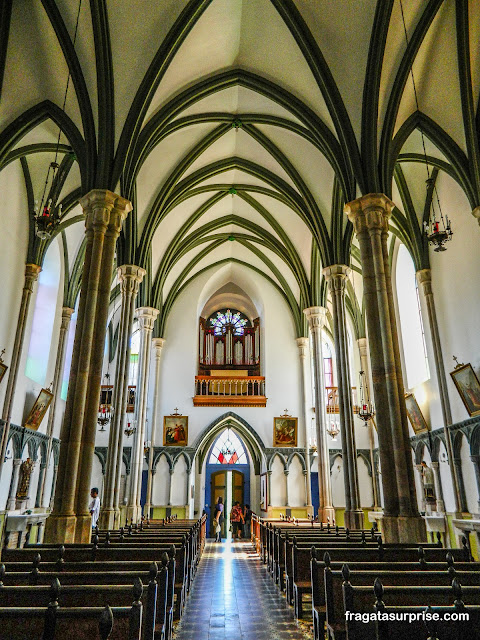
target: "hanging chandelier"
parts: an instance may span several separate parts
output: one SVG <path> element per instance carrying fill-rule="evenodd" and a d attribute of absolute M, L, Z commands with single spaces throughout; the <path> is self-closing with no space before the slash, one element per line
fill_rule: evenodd
<path fill-rule="evenodd" d="M 421 126 L 418 126 L 421 135 L 423 154 L 427 173 L 426 186 L 426 193 L 427 197 L 431 202 L 427 213 L 425 214 L 423 224 L 425 235 L 429 244 L 435 247 L 434 251 L 439 252 L 446 251 L 445 243 L 452 239 L 453 233 L 451 223 L 447 215 L 443 215 L 437 190 L 435 177 L 431 175 L 426 149 L 424 132 Z M 420 112 L 417 92 L 413 69 L 413 57 L 410 69 L 415 102 L 417 112 Z M 400 6 L 406 44 L 408 49 L 409 42 L 404 13 L 402 0 L 400 0 Z"/>
<path fill-rule="evenodd" d="M 111 402 L 113 389 L 110 385 L 110 374 L 107 372 L 104 377 L 105 383 L 101 391 L 101 401 L 98 412 L 97 423 L 101 426 L 100 431 L 104 432 L 106 427 L 110 422 L 113 416 L 113 408 Z"/>
<path fill-rule="evenodd" d="M 369 399 L 368 388 L 365 371 L 359 371 L 360 379 L 360 404 L 358 414 L 357 414 L 360 419 L 364 421 L 364 426 L 367 427 L 369 420 L 371 420 L 375 414 L 375 410 L 373 404 Z"/>
<path fill-rule="evenodd" d="M 136 421 L 134 418 L 132 421 L 128 421 L 127 426 L 124 431 L 125 434 L 128 438 L 136 432 Z"/>
<path fill-rule="evenodd" d="M 326 430 L 329 435 L 331 436 L 332 440 L 332 441 L 336 441 L 336 439 L 340 431 L 339 425 L 335 419 L 334 419 L 330 421 L 329 425 Z"/>
<path fill-rule="evenodd" d="M 62 215 L 62 204 L 57 202 L 60 195 L 59 182 L 59 172 L 60 166 L 58 159 L 60 147 L 61 133 L 61 127 L 59 127 L 54 160 L 49 164 L 40 200 L 36 200 L 32 214 L 35 224 L 35 228 L 36 236 L 42 240 L 46 240 L 50 238 L 60 223 Z M 76 22 L 72 45 L 74 50 L 77 36 L 82 0 L 79 0 Z M 62 112 L 65 113 L 66 104 L 71 75 L 69 71 L 67 80 L 62 109 Z M 73 155 L 73 149 L 69 152 Z"/>

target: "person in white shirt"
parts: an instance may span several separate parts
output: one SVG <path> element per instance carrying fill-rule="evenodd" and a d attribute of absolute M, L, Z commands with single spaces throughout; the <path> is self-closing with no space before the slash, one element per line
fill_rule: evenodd
<path fill-rule="evenodd" d="M 95 487 L 91 489 L 90 497 L 92 497 L 92 501 L 90 502 L 89 509 L 90 513 L 92 517 L 92 529 L 96 527 L 99 515 L 100 507 L 100 500 L 98 496 L 98 488 Z"/>

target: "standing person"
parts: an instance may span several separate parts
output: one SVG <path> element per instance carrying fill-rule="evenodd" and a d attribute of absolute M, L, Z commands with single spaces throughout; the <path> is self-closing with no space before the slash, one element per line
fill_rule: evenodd
<path fill-rule="evenodd" d="M 99 515 L 100 507 L 100 500 L 98 496 L 98 488 L 94 487 L 91 491 L 90 495 L 92 499 L 89 506 L 89 511 L 92 517 L 92 530 L 96 527 Z"/>
<path fill-rule="evenodd" d="M 251 536 L 251 524 L 252 512 L 249 504 L 245 504 L 243 512 L 244 520 L 244 532 L 243 537 L 249 539 Z"/>
<path fill-rule="evenodd" d="M 230 515 L 230 519 L 232 526 L 232 536 L 233 540 L 241 538 L 242 525 L 244 521 L 242 510 L 238 501 L 236 501 L 233 507 Z"/>
<path fill-rule="evenodd" d="M 224 518 L 223 513 L 224 511 L 223 498 L 219 496 L 217 503 L 215 507 L 214 517 L 215 527 L 215 542 L 221 542 L 221 529 Z"/>

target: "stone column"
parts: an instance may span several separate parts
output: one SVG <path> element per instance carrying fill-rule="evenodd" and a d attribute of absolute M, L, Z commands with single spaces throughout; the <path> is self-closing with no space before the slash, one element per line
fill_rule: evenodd
<path fill-rule="evenodd" d="M 268 493 L 267 508 L 271 506 L 271 481 L 272 471 L 270 470 L 268 471 L 267 472 L 267 489 Z M 268 514 L 267 512 L 267 516 L 268 518 Z"/>
<path fill-rule="evenodd" d="M 345 526 L 351 529 L 362 529 L 364 524 L 364 514 L 360 507 L 360 500 L 356 454 L 355 432 L 353 420 L 352 391 L 347 336 L 345 297 L 346 280 L 350 272 L 349 266 L 338 264 L 327 267 L 323 270 L 331 295 L 332 301 L 335 347 L 337 364 L 340 423 L 346 504 L 345 515 Z"/>
<path fill-rule="evenodd" d="M 86 217 L 86 243 L 84 264 L 69 387 L 62 430 L 57 482 L 53 513 L 46 521 L 45 542 L 89 542 L 91 533 L 91 517 L 88 511 L 89 487 L 94 450 L 105 337 L 109 303 L 111 280 L 116 241 L 121 230 L 122 224 L 132 207 L 131 203 L 110 191 L 95 189 L 79 200 Z"/>
<path fill-rule="evenodd" d="M 303 413 L 305 440 L 306 484 L 306 505 L 308 514 L 313 515 L 311 484 L 310 438 L 308 414 L 308 410 L 311 403 L 309 401 L 308 368 L 309 363 L 308 359 L 309 351 L 309 339 L 306 337 L 301 337 L 296 339 L 299 352 L 302 382 L 303 408 Z"/>
<path fill-rule="evenodd" d="M 49 509 L 51 510 L 53 509 L 55 493 L 56 483 L 58 471 L 58 465 L 59 464 L 54 461 L 54 467 L 51 486 L 51 491 L 49 503 Z"/>
<path fill-rule="evenodd" d="M 419 477 L 422 494 L 421 495 L 421 511 L 426 512 L 426 505 L 424 488 L 423 477 L 423 466 L 420 464 L 416 464 L 415 467 Z"/>
<path fill-rule="evenodd" d="M 159 311 L 151 307 L 141 307 L 136 310 L 135 315 L 139 322 L 140 338 L 138 374 L 135 409 L 136 421 L 136 431 L 134 437 L 132 456 L 131 483 L 131 488 L 127 510 L 127 516 L 137 521 L 141 516 L 141 506 L 140 502 L 144 452 L 146 409 L 151 346 L 151 334 Z"/>
<path fill-rule="evenodd" d="M 289 495 L 288 480 L 289 470 L 287 469 L 284 470 L 285 480 L 286 498 L 286 502 L 285 506 L 288 507 L 290 507 L 289 502 Z"/>
<path fill-rule="evenodd" d="M 52 390 L 53 396 L 53 400 L 50 407 L 46 433 L 49 439 L 47 444 L 46 461 L 47 469 L 49 464 L 52 449 L 53 433 L 55 423 L 55 419 L 61 392 L 62 381 L 65 363 L 67 340 L 71 319 L 74 309 L 67 307 L 62 307 L 62 316 L 59 336 L 57 350 L 53 383 Z M 45 488 L 46 473 L 43 473 L 39 482 L 39 494 L 37 490 L 37 502 L 36 506 L 41 507 L 43 503 Z"/>
<path fill-rule="evenodd" d="M 319 520 L 331 523 L 335 521 L 335 513 L 332 503 L 332 499 L 329 460 L 326 425 L 325 389 L 322 344 L 322 331 L 326 318 L 326 309 L 322 307 L 311 307 L 304 310 L 309 324 L 313 343 L 313 354 L 315 401 L 316 434 L 317 438 L 318 470 L 319 500 Z"/>
<path fill-rule="evenodd" d="M 126 408 L 128 388 L 128 378 L 130 359 L 130 339 L 132 331 L 136 296 L 141 282 L 146 272 L 143 268 L 133 265 L 123 265 L 117 269 L 117 276 L 120 283 L 121 299 L 121 310 L 115 376 L 113 388 L 113 414 L 110 427 L 105 474 L 105 483 L 102 507 L 99 518 L 99 527 L 105 529 L 113 529 L 119 521 L 119 497 L 123 447 L 123 422 Z"/>
<path fill-rule="evenodd" d="M 6 508 L 7 511 L 16 510 L 16 494 L 18 486 L 19 477 L 20 469 L 22 462 L 21 458 L 13 458 L 13 464 L 12 473 L 10 485 L 8 498 Z"/>
<path fill-rule="evenodd" d="M 38 265 L 32 264 L 26 264 L 25 269 L 25 277 L 14 342 L 10 365 L 2 415 L 4 422 L 0 447 L 0 479 L 3 468 L 9 437 L 11 419 L 11 415 L 19 368 L 22 352 L 29 307 L 34 285 L 42 268 Z"/>
<path fill-rule="evenodd" d="M 443 490 L 441 480 L 439 468 L 439 462 L 435 461 L 432 461 L 431 464 L 434 476 L 434 482 L 436 501 L 436 511 L 439 513 L 445 513 L 445 508 L 443 494 Z"/>
<path fill-rule="evenodd" d="M 464 482 L 462 466 L 462 462 L 460 457 L 453 458 L 453 463 L 455 466 L 455 471 L 459 486 L 460 507 L 462 513 L 468 513 L 468 509 Z"/>
<path fill-rule="evenodd" d="M 376 466 L 374 462 L 374 450 L 375 446 L 374 433 L 373 419 L 368 421 L 369 442 L 370 452 L 370 459 L 372 470 L 372 480 L 374 504 L 374 509 L 378 508 L 380 504 L 380 498 L 378 490 L 378 478 Z M 369 374 L 369 366 L 367 354 L 367 339 L 363 337 L 357 340 L 360 355 L 361 369 L 364 373 L 365 393 L 370 399 L 372 396 L 370 389 Z"/>
<path fill-rule="evenodd" d="M 417 281 L 423 294 L 426 304 L 434 357 L 436 375 L 438 384 L 444 427 L 445 442 L 449 461 L 453 459 L 453 451 L 449 427 L 452 423 L 452 417 L 446 376 L 441 343 L 432 286 L 432 274 L 431 269 L 423 269 L 416 273 Z M 458 515 L 460 515 L 461 509 L 461 503 L 458 480 L 455 470 L 455 465 L 449 464 L 451 478 L 455 501 L 455 509 Z"/>
<path fill-rule="evenodd" d="M 39 508 L 42 507 L 43 495 L 43 488 L 45 483 L 45 479 L 47 464 L 46 462 L 40 462 L 40 467 L 37 488 L 35 504 L 35 508 Z"/>
<path fill-rule="evenodd" d="M 476 482 L 477 486 L 478 502 L 477 500 L 478 506 L 478 514 L 480 514 L 480 456 L 478 455 L 474 455 L 470 457 L 474 466 Z"/>
<path fill-rule="evenodd" d="M 388 220 L 395 204 L 382 194 L 369 194 L 345 205 L 345 210 L 353 226 L 360 248 L 365 301 L 378 432 L 384 501 L 384 516 L 382 520 L 382 530 L 386 542 L 419 542 L 427 539 L 425 524 L 418 511 L 411 455 L 399 348 L 390 272 L 387 242 L 388 234 Z"/>
<path fill-rule="evenodd" d="M 172 480 L 174 472 L 174 468 L 169 468 L 169 479 L 168 498 L 168 506 L 172 506 L 172 488 L 173 484 Z"/>
<path fill-rule="evenodd" d="M 153 392 L 153 404 L 152 413 L 151 434 L 150 436 L 151 444 L 148 457 L 148 474 L 146 498 L 145 509 L 145 514 L 149 517 L 152 504 L 152 493 L 153 477 L 154 473 L 153 468 L 154 444 L 155 444 L 156 432 L 159 408 L 159 390 L 160 370 L 161 354 L 166 340 L 162 338 L 152 338 L 152 344 L 154 351 L 154 360 L 155 364 L 154 369 Z"/>

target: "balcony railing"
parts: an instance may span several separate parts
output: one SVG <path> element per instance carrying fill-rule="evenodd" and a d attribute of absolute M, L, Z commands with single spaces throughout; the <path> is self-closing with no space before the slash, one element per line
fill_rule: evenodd
<path fill-rule="evenodd" d="M 339 402 L 338 387 L 325 387 L 326 400 L 325 401 L 327 414 L 335 414 L 339 413 Z M 357 400 L 356 387 L 352 387 L 351 391 L 352 393 L 352 405 L 354 413 L 358 413 L 359 409 L 357 404 Z"/>
<path fill-rule="evenodd" d="M 266 406 L 265 385 L 265 378 L 262 376 L 235 377 L 207 376 L 195 376 L 195 387 L 194 406 Z"/>

